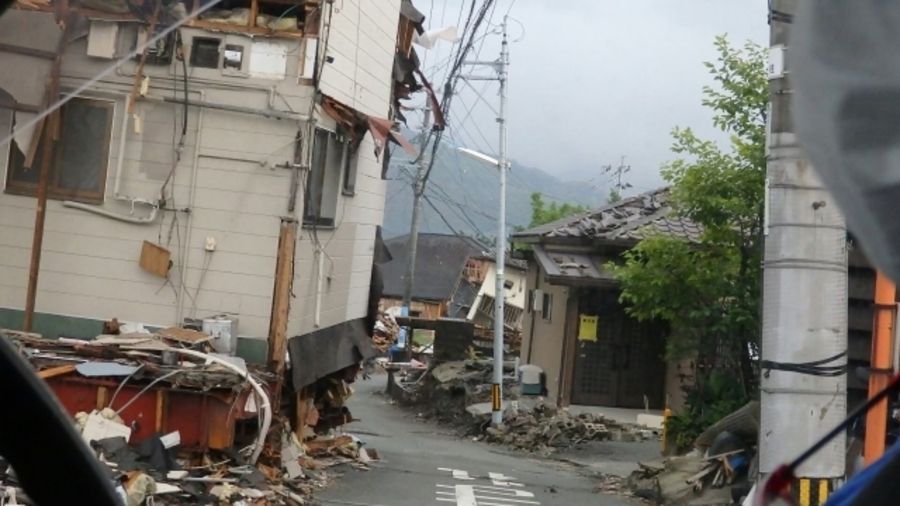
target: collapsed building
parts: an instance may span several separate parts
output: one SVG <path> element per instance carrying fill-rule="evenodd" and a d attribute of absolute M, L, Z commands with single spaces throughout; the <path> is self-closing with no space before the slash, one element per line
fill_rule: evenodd
<path fill-rule="evenodd" d="M 131 430 L 130 443 L 177 426 L 185 446 L 219 450 L 267 436 L 259 404 L 271 405 L 272 428 L 288 424 L 298 439 L 309 440 L 352 419 L 342 401 L 350 394 L 344 381 L 372 351 L 371 338 L 382 284 L 377 265 L 390 260 L 381 240 L 386 170 L 392 149 L 415 150 L 399 132 L 402 102 L 421 89 L 436 107 L 434 94 L 421 72 L 413 44 L 423 33 L 424 16 L 407 0 L 335 4 L 324 0 L 228 0 L 220 2 L 169 0 L 20 0 L 0 17 L 0 138 L 12 137 L 0 155 L 3 189 L 0 202 L 0 327 L 35 332 L 16 336 L 24 353 L 45 377 L 69 414 L 113 408 Z M 129 382 L 110 370 L 140 368 Z M 212 353 L 220 356 L 217 370 L 202 366 Z M 184 360 L 185 350 L 204 355 Z M 239 369 L 225 365 L 240 358 Z M 434 128 L 444 127 L 439 113 Z"/>

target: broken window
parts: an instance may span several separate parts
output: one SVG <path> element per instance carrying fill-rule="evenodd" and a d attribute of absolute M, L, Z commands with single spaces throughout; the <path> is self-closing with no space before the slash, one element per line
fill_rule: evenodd
<path fill-rule="evenodd" d="M 311 226 L 334 226 L 337 210 L 337 201 L 340 191 L 339 187 L 345 161 L 348 156 L 348 140 L 342 135 L 322 129 L 316 128 L 313 148 L 312 163 L 307 175 L 304 196 L 304 225 Z"/>
<path fill-rule="evenodd" d="M 79 98 L 74 98 L 60 109 L 60 136 L 51 154 L 48 194 L 49 198 L 97 203 L 103 202 L 108 163 L 113 119 L 114 102 L 110 101 Z M 13 144 L 9 150 L 6 193 L 33 196 L 37 194 L 43 157 L 44 138 L 42 136 L 30 168 L 26 167 L 26 155 L 22 152 L 30 150 L 28 146 L 23 147 Z"/>
<path fill-rule="evenodd" d="M 198 20 L 190 21 L 188 26 L 246 32 L 264 35 L 278 34 L 296 36 L 302 35 L 307 20 L 312 21 L 312 13 L 318 7 L 313 3 L 296 0 L 222 0 L 219 4 L 200 15 Z M 187 5 L 192 5 L 195 11 L 208 0 L 187 0 Z M 314 32 L 313 27 L 307 27 L 307 32 Z"/>

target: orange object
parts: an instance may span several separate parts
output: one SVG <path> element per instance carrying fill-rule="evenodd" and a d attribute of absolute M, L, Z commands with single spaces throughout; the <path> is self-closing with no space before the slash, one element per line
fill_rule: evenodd
<path fill-rule="evenodd" d="M 896 285 L 882 273 L 878 272 L 876 277 L 875 292 L 875 311 L 873 331 L 869 393 L 870 398 L 887 386 L 892 372 L 892 353 L 894 330 L 896 315 Z M 864 454 L 866 464 L 873 462 L 882 456 L 885 450 L 889 400 L 885 399 L 874 406 L 867 414 Z"/>

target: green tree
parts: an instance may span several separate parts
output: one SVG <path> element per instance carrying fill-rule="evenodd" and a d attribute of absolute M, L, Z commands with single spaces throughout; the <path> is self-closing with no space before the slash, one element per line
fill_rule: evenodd
<path fill-rule="evenodd" d="M 559 205 L 555 202 L 551 202 L 548 206 L 540 192 L 531 193 L 532 215 L 531 223 L 528 228 L 532 228 L 559 220 L 578 214 L 588 212 L 590 208 L 583 205 L 574 205 L 567 203 Z"/>
<path fill-rule="evenodd" d="M 610 191 L 606 201 L 607 204 L 613 204 L 618 202 L 622 200 L 622 197 L 619 190 L 616 188 L 612 188 Z"/>
<path fill-rule="evenodd" d="M 727 147 L 698 138 L 690 128 L 674 128 L 672 150 L 679 158 L 663 167 L 661 173 L 672 189 L 669 199 L 675 213 L 703 228 L 699 244 L 691 244 L 682 239 L 658 236 L 645 240 L 624 255 L 624 265 L 610 267 L 622 283 L 622 299 L 631 314 L 639 319 L 663 319 L 671 325 L 668 356 L 676 360 L 698 352 L 702 358 L 717 354 L 730 362 L 725 369 L 740 386 L 744 398 L 753 392 L 753 355 L 757 349 L 760 326 L 760 294 L 765 167 L 765 126 L 768 102 L 768 84 L 765 68 L 765 51 L 759 46 L 749 42 L 740 48 L 731 47 L 724 36 L 716 38 L 717 60 L 706 65 L 716 85 L 704 87 L 702 104 L 713 110 L 713 125 L 730 135 Z M 689 406 L 687 415 L 709 422 L 703 412 L 718 411 L 707 406 Z M 703 389 L 703 371 L 695 377 L 695 389 Z M 689 399 L 708 399 L 706 395 L 689 395 Z M 690 431 L 706 428 L 693 426 Z"/>

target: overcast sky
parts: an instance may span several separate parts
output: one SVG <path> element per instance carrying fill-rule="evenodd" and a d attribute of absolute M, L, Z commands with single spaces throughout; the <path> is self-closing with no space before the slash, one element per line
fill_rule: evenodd
<path fill-rule="evenodd" d="M 692 127 L 701 137 L 722 138 L 711 125 L 709 111 L 701 106 L 701 87 L 712 82 L 703 62 L 715 59 L 714 36 L 727 33 L 732 44 L 742 44 L 748 39 L 767 46 L 768 33 L 765 0 L 564 0 L 499 0 L 492 21 L 497 24 L 512 6 L 510 24 L 509 100 L 509 156 L 524 165 L 540 168 L 561 178 L 581 181 L 604 180 L 599 167 L 618 163 L 622 155 L 633 169 L 629 179 L 637 192 L 662 185 L 658 170 L 661 164 L 672 159 L 670 131 L 675 126 Z M 492 110 L 476 100 L 476 93 L 466 89 L 455 101 L 450 122 L 456 141 L 480 150 L 496 152 L 497 127 Z M 414 5 L 426 15 L 427 29 L 457 25 L 463 3 L 468 10 L 469 0 L 414 0 Z M 453 48 L 443 40 L 432 51 L 417 47 L 427 74 L 439 91 L 445 73 L 434 65 L 444 63 Z M 500 35 L 489 35 L 480 46 L 480 60 L 493 60 L 499 56 Z M 484 95 L 494 108 L 498 106 L 497 83 L 490 83 Z M 486 83 L 472 82 L 480 91 Z M 409 125 L 418 127 L 416 118 Z"/>

